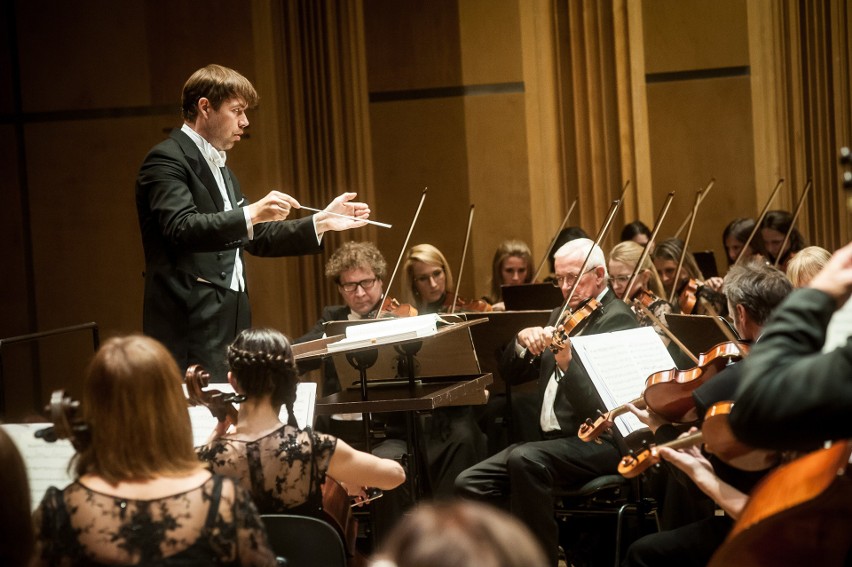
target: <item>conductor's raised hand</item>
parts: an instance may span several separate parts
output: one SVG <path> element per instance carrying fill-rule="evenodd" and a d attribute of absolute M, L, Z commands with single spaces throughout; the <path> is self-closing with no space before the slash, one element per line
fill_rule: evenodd
<path fill-rule="evenodd" d="M 322 211 L 314 215 L 318 234 L 328 231 L 342 231 L 365 226 L 364 220 L 368 219 L 371 211 L 367 203 L 352 201 L 358 194 L 353 192 L 347 192 L 338 196 Z"/>
<path fill-rule="evenodd" d="M 285 220 L 293 208 L 300 208 L 300 203 L 294 198 L 284 193 L 273 190 L 260 200 L 248 206 L 249 213 L 252 224 L 258 224 L 268 222 Z"/>

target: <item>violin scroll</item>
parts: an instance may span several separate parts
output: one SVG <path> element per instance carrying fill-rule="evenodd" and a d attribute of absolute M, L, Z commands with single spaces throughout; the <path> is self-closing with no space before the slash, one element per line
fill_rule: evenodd
<path fill-rule="evenodd" d="M 191 406 L 204 406 L 208 408 L 213 416 L 217 418 L 220 422 L 227 421 L 229 425 L 236 425 L 238 418 L 238 412 L 232 403 L 238 403 L 244 400 L 244 396 L 223 392 L 213 389 L 205 389 L 209 386 L 210 374 L 201 365 L 195 364 L 188 367 L 185 376 L 185 381 L 187 388 L 187 399 Z"/>
<path fill-rule="evenodd" d="M 45 407 L 45 411 L 54 425 L 36 432 L 35 436 L 51 443 L 61 439 L 69 439 L 76 450 L 81 451 L 90 443 L 90 432 L 88 424 L 83 421 L 80 415 L 80 403 L 67 395 L 64 390 L 57 390 L 52 393 L 49 404 Z"/>

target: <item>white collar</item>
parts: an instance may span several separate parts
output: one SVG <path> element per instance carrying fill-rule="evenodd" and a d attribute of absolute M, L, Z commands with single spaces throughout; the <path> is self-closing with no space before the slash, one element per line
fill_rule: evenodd
<path fill-rule="evenodd" d="M 214 147 L 204 138 L 194 130 L 185 122 L 180 130 L 190 137 L 199 149 L 206 160 L 217 167 L 221 168 L 225 166 L 226 160 L 226 152 L 219 150 Z"/>

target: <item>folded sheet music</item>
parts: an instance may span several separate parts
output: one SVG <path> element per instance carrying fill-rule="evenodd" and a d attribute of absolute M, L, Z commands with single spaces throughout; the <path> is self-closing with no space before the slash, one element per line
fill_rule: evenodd
<path fill-rule="evenodd" d="M 327 349 L 329 353 L 345 351 L 356 348 L 385 344 L 436 335 L 438 324 L 441 320 L 438 314 L 428 314 L 419 316 L 398 318 L 357 325 L 351 325 L 346 328 L 346 337 L 339 341 L 328 345 Z"/>
<path fill-rule="evenodd" d="M 24 459 L 30 486 L 32 510 L 37 507 L 49 486 L 63 488 L 74 480 L 66 469 L 75 451 L 69 440 L 61 440 L 51 443 L 35 437 L 35 432 L 50 427 L 52 423 L 30 423 L 26 424 L 0 424 L 10 436 Z M 317 385 L 312 382 L 299 382 L 297 389 L 297 398 L 294 404 L 294 411 L 298 425 L 302 429 L 313 424 Z M 208 409 L 202 406 L 188 407 L 193 433 L 193 442 L 196 447 L 205 444 L 217 422 Z M 214 388 L 224 392 L 233 392 L 229 384 L 214 384 Z M 288 411 L 282 406 L 279 417 L 284 424 L 288 421 Z"/>
<path fill-rule="evenodd" d="M 659 336 L 652 327 L 642 327 L 637 329 L 575 337 L 570 338 L 575 353 L 579 357 L 606 407 L 601 409 L 608 411 L 638 398 L 644 390 L 645 382 L 649 375 L 655 372 L 676 368 L 675 363 Z M 623 436 L 645 427 L 632 413 L 625 413 L 616 418 L 615 423 Z M 595 416 L 580 416 L 585 417 L 595 418 Z"/>

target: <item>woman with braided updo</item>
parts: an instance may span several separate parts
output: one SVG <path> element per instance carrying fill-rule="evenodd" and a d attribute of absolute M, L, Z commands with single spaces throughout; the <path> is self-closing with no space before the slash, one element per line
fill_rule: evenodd
<path fill-rule="evenodd" d="M 240 404 L 237 426 L 230 432 L 216 431 L 213 440 L 197 450 L 200 458 L 208 463 L 214 472 L 236 478 L 242 486 L 249 489 L 261 514 L 286 513 L 317 515 L 323 505 L 321 488 L 327 473 L 346 487 L 354 495 L 367 486 L 388 490 L 396 487 L 406 480 L 401 464 L 389 459 L 382 459 L 354 449 L 341 440 L 309 429 L 299 430 L 292 417 L 298 379 L 296 366 L 288 339 L 278 331 L 267 329 L 248 329 L 241 332 L 228 349 L 229 381 L 237 393 L 246 397 Z M 291 416 L 289 424 L 281 424 L 278 414 L 283 403 Z"/>

